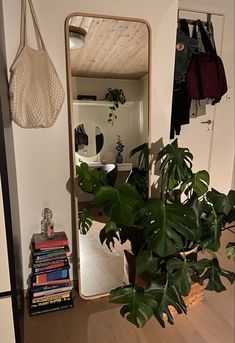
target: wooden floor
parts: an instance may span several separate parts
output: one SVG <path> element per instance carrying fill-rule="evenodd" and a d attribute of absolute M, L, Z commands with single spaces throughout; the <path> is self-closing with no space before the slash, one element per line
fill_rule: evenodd
<path fill-rule="evenodd" d="M 175 319 L 175 326 L 167 325 L 165 329 L 161 328 L 157 321 L 153 318 L 149 321 L 143 329 L 137 329 L 119 315 L 119 306 L 108 303 L 108 299 L 104 298 L 93 300 L 84 300 L 80 299 L 77 293 L 74 293 L 74 308 L 57 312 L 31 317 L 25 311 L 25 339 L 24 343 L 84 343 L 234 343 L 234 287 L 228 286 L 228 290 L 220 294 L 205 291 L 203 303 L 189 311 L 188 315 L 178 315 Z M 232 269 L 235 261 L 224 258 L 222 262 L 223 267 Z"/>

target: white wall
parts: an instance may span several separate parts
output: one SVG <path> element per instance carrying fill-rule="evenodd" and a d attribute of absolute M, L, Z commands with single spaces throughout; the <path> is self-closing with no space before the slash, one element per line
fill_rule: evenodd
<path fill-rule="evenodd" d="M 93 13 L 138 18 L 142 18 L 148 21 L 151 27 L 151 37 L 152 43 L 151 56 L 152 60 L 151 67 L 151 87 L 150 91 L 151 101 L 151 138 L 153 142 L 163 136 L 164 143 L 167 143 L 169 134 L 172 80 L 173 76 L 177 6 L 178 0 L 147 0 L 143 3 L 137 0 L 120 0 L 116 2 L 104 0 L 69 0 L 65 1 L 51 0 L 34 0 L 35 9 L 38 15 L 38 19 L 47 48 L 66 90 L 65 44 L 64 39 L 64 21 L 69 14 L 76 12 Z M 40 230 L 39 224 L 43 207 L 50 207 L 53 211 L 56 224 L 67 232 L 70 240 L 72 235 L 70 195 L 66 189 L 66 184 L 69 178 L 69 155 L 67 102 L 65 101 L 63 108 L 54 126 L 49 129 L 37 129 L 25 130 L 13 124 L 19 200 L 20 222 L 22 238 L 23 263 L 25 287 L 27 278 L 29 274 L 29 246 L 31 237 L 33 233 Z M 6 40 L 7 57 L 8 67 L 13 61 L 19 44 L 20 0 L 3 0 L 4 20 Z M 29 42 L 32 37 L 32 29 L 29 33 Z"/>

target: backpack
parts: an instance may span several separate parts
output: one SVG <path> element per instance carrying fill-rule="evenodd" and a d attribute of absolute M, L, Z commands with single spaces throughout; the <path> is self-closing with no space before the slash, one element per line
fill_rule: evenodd
<path fill-rule="evenodd" d="M 198 32 L 200 32 L 202 42 L 204 47 L 205 53 L 194 54 L 191 60 L 186 77 L 186 84 L 189 96 L 192 99 L 200 100 L 208 98 L 213 99 L 212 104 L 218 103 L 223 95 L 227 92 L 227 84 L 225 72 L 222 60 L 217 54 L 215 44 L 214 48 L 200 20 L 197 20 L 195 27 L 198 26 Z"/>

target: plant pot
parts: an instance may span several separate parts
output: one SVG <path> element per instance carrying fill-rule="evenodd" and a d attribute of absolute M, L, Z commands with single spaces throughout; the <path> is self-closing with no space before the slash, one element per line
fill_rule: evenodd
<path fill-rule="evenodd" d="M 116 163 L 123 163 L 123 154 L 122 156 L 121 152 L 118 152 L 116 156 Z"/>

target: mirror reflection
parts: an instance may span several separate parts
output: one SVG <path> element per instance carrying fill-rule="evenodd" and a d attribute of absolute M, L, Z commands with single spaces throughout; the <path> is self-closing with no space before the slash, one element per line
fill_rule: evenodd
<path fill-rule="evenodd" d="M 82 157 L 94 157 L 100 153 L 103 147 L 104 143 L 104 136 L 100 128 L 95 123 L 91 122 L 82 122 L 76 127 L 75 128 L 75 152 L 80 156 L 82 161 Z"/>
<path fill-rule="evenodd" d="M 144 22 L 108 18 L 75 16 L 70 19 L 69 28 L 71 40 L 69 55 L 71 67 L 71 78 L 73 102 L 72 107 L 72 125 L 71 129 L 74 134 L 74 145 L 75 163 L 87 162 L 90 169 L 96 168 L 107 171 L 108 181 L 113 186 L 119 186 L 126 181 L 130 173 L 137 164 L 136 156 L 129 157 L 130 150 L 148 141 L 148 28 Z M 99 239 L 99 233 L 106 221 L 105 215 L 89 207 L 93 198 L 93 194 L 88 194 L 77 188 L 76 200 L 80 209 L 86 207 L 91 211 L 95 220 L 89 232 L 85 235 L 79 234 L 80 281 L 80 293 L 85 297 L 93 297 L 109 293 L 111 289 L 123 285 L 124 279 L 124 249 L 128 250 L 129 246 L 121 245 L 115 245 L 115 249 L 111 253 L 106 246 L 102 246 Z"/>

